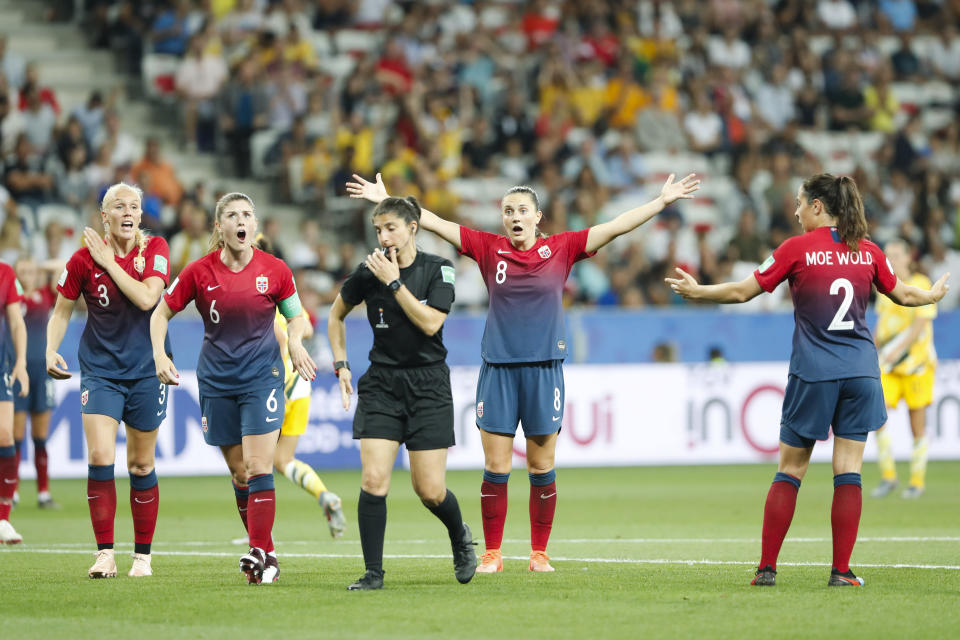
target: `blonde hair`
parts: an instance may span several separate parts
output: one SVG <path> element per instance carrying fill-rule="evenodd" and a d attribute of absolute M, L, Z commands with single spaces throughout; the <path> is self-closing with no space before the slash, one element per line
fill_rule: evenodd
<path fill-rule="evenodd" d="M 100 207 L 101 213 L 105 212 L 116 198 L 118 192 L 122 190 L 128 190 L 132 192 L 136 195 L 142 206 L 143 196 L 143 191 L 138 186 L 128 184 L 123 182 L 119 182 L 109 187 L 104 194 Z M 146 249 L 150 236 L 138 227 L 135 236 L 135 241 L 138 251 L 138 257 L 142 258 L 143 254 Z M 105 238 L 110 235 L 105 223 Z"/>
<path fill-rule="evenodd" d="M 250 196 L 240 192 L 231 192 L 222 196 L 218 201 L 215 208 L 214 221 L 214 226 L 211 235 L 208 247 L 208 253 L 221 249 L 224 245 L 224 241 L 217 226 L 226 206 L 232 202 L 239 200 L 246 200 L 250 205 L 255 215 L 255 206 Z"/>

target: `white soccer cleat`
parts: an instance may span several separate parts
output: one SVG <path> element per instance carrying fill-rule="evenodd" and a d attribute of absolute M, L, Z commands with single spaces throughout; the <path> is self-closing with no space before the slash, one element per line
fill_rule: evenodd
<path fill-rule="evenodd" d="M 272 584 L 279 581 L 279 571 L 278 560 L 275 554 L 271 552 L 266 555 L 263 573 L 261 579 L 261 584 Z"/>
<path fill-rule="evenodd" d="M 88 571 L 88 575 L 91 579 L 112 578 L 117 577 L 117 569 L 115 561 L 113 549 L 103 549 L 96 552 L 96 560 L 94 564 Z"/>
<path fill-rule="evenodd" d="M 0 520 L 0 543 L 9 545 L 22 543 L 22 536 L 16 531 L 11 523 L 7 520 Z"/>
<path fill-rule="evenodd" d="M 128 575 L 130 577 L 147 577 L 152 576 L 151 560 L 152 558 L 151 554 L 143 554 L 133 553 L 133 563 Z"/>
<path fill-rule="evenodd" d="M 342 536 L 345 530 L 346 524 L 346 519 L 343 512 L 341 499 L 335 494 L 329 491 L 325 491 L 321 493 L 319 503 L 322 508 L 327 519 L 330 531 L 332 537 L 337 538 Z"/>

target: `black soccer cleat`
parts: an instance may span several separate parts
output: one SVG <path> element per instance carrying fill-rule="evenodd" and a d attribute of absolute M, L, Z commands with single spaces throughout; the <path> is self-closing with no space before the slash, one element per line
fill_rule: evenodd
<path fill-rule="evenodd" d="M 472 538 L 472 534 L 467 524 L 464 522 L 462 535 L 458 541 L 452 543 L 453 560 L 456 579 L 462 584 L 469 583 L 476 571 L 477 565 L 477 559 L 474 547 L 477 543 Z"/>
<path fill-rule="evenodd" d="M 830 578 L 828 582 L 828 586 L 852 586 L 856 587 L 863 586 L 864 582 L 863 578 L 855 576 L 851 570 L 844 572 L 840 572 L 834 568 L 831 572 Z"/>
<path fill-rule="evenodd" d="M 383 571 L 378 572 L 374 570 L 367 570 L 365 574 L 359 579 L 347 587 L 348 590 L 378 590 L 383 588 Z"/>
<path fill-rule="evenodd" d="M 750 584 L 756 586 L 776 586 L 776 571 L 769 565 L 757 569 L 754 579 L 752 580 Z"/>
<path fill-rule="evenodd" d="M 239 564 L 240 569 L 247 577 L 248 583 L 258 585 L 261 583 L 266 563 L 265 554 L 260 548 L 251 548 L 249 552 L 241 557 Z"/>

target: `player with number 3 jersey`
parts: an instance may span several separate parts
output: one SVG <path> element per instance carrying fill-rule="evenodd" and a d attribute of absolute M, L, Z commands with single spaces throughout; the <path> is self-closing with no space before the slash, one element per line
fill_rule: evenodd
<path fill-rule="evenodd" d="M 84 230 L 85 247 L 73 254 L 57 284 L 59 294 L 47 328 L 46 370 L 55 379 L 70 378 L 64 359 L 57 351 L 63 339 L 77 299 L 82 295 L 88 309 L 87 322 L 78 347 L 81 382 L 80 402 L 89 460 L 87 499 L 98 549 L 96 563 L 87 571 L 90 578 L 109 578 L 118 575 L 113 551 L 116 504 L 114 469 L 116 434 L 121 420 L 126 425 L 126 448 L 135 544 L 133 565 L 128 575 L 135 577 L 151 576 L 151 546 L 157 518 L 159 496 L 154 460 L 158 429 L 166 414 L 167 386 L 156 379 L 149 354 L 149 318 L 168 280 L 168 244 L 160 237 L 147 237 L 140 229 L 142 192 L 136 187 L 119 182 L 107 189 L 100 208 L 105 238 L 89 227 Z M 163 347 L 170 352 L 168 341 Z"/>
<path fill-rule="evenodd" d="M 562 362 L 568 352 L 562 303 L 563 286 L 574 263 L 590 256 L 617 237 L 637 228 L 679 198 L 692 198 L 700 183 L 692 174 L 675 183 L 671 174 L 654 201 L 623 213 L 608 222 L 587 229 L 544 237 L 536 227 L 542 217 L 536 192 L 528 186 L 511 187 L 501 201 L 501 221 L 506 235 L 479 232 L 442 219 L 427 210 L 422 211 L 421 226 L 445 239 L 462 253 L 477 261 L 489 293 L 490 303 L 481 349 L 483 360 L 476 394 L 476 418 L 485 455 L 485 469 L 480 493 L 486 551 L 476 572 L 489 573 L 503 571 L 501 545 L 507 507 L 507 485 L 513 458 L 513 442 L 519 422 L 523 425 L 530 490 L 529 505 L 531 532 L 530 571 L 554 572 L 546 552 L 557 500 L 554 464 L 556 440 L 563 421 L 564 393 Z M 373 184 L 358 176 L 346 186 L 351 196 L 379 202 L 388 196 L 379 175 Z"/>
<path fill-rule="evenodd" d="M 862 504 L 861 466 L 867 434 L 885 424 L 886 416 L 876 348 L 864 318 L 872 285 L 900 306 L 920 306 L 935 303 L 947 292 L 946 275 L 928 291 L 900 282 L 880 248 L 866 237 L 867 226 L 861 198 L 853 179 L 820 173 L 807 179 L 798 190 L 796 215 L 805 233 L 785 241 L 753 274 L 742 281 L 702 286 L 689 274 L 678 268 L 679 278 L 666 278 L 667 284 L 684 297 L 724 303 L 744 302 L 788 280 L 795 310 L 793 347 L 781 418 L 779 468 L 767 496 L 763 522 L 761 559 L 752 585 L 775 586 L 776 560 L 794 513 L 798 491 L 816 440 L 827 440 L 831 426 L 835 437 L 833 455 L 834 493 L 831 517 L 833 536 L 833 565 L 828 586 L 860 586 L 864 582 L 850 571 L 849 561 L 856 539 Z"/>
<path fill-rule="evenodd" d="M 193 300 L 204 322 L 204 335 L 197 370 L 201 409 L 201 427 L 207 444 L 220 447 L 232 475 L 238 509 L 249 534 L 250 551 L 240 559 L 240 567 L 251 584 L 272 583 L 278 579 L 279 569 L 272 542 L 272 529 L 275 516 L 275 495 L 272 471 L 278 437 L 284 414 L 284 369 L 279 345 L 274 333 L 274 318 L 277 307 L 288 320 L 289 350 L 293 366 L 305 379 L 312 380 L 317 369 L 301 343 L 306 324 L 290 268 L 282 261 L 254 247 L 257 225 L 253 201 L 246 195 L 234 192 L 223 196 L 217 204 L 210 254 L 187 265 L 169 288 L 151 318 L 151 335 L 157 378 L 169 384 L 178 384 L 179 374 L 162 347 L 170 319 Z"/>

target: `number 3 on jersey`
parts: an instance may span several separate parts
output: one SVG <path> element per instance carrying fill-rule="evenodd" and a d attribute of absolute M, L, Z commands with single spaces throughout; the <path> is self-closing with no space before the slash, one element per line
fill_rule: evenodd
<path fill-rule="evenodd" d="M 507 265 L 506 261 L 500 260 L 497 264 L 496 269 L 495 280 L 497 284 L 501 284 L 505 282 L 506 278 L 506 273 Z"/>
<path fill-rule="evenodd" d="M 844 296 L 837 311 L 828 328 L 829 331 L 850 330 L 854 329 L 854 320 L 843 320 L 852 303 L 854 290 L 851 282 L 844 278 L 838 278 L 832 282 L 829 291 L 831 296 L 837 295 L 842 288 Z"/>

